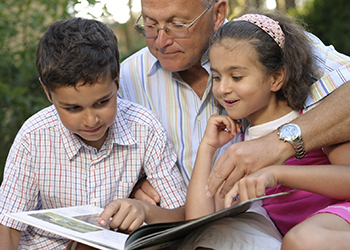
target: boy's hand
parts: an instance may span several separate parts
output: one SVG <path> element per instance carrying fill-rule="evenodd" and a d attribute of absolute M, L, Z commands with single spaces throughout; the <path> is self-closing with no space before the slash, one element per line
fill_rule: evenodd
<path fill-rule="evenodd" d="M 273 167 L 267 167 L 260 170 L 256 172 L 246 176 L 235 183 L 235 184 L 231 189 L 225 196 L 225 208 L 227 208 L 238 203 L 242 202 L 259 197 L 264 196 L 266 188 L 271 188 L 276 186 L 277 182 L 273 172 Z M 239 199 L 236 200 L 237 195 L 239 195 Z"/>
<path fill-rule="evenodd" d="M 127 199 L 118 199 L 109 204 L 106 208 L 101 214 L 99 220 L 98 218 L 98 223 L 105 226 L 111 217 L 113 217 L 109 223 L 109 227 L 113 229 L 119 229 L 125 231 L 133 231 L 143 224 L 146 218 L 146 210 L 145 206 L 143 206 L 142 202 L 132 199 L 125 198 Z"/>
<path fill-rule="evenodd" d="M 224 145 L 234 138 L 240 131 L 241 123 L 231 119 L 229 116 L 221 115 L 212 115 L 209 120 L 203 137 L 202 142 L 216 149 Z"/>
<path fill-rule="evenodd" d="M 74 250 L 72 249 L 77 250 L 96 250 L 98 249 L 93 247 L 80 243 L 76 242 L 72 240 L 71 240 L 66 247 L 66 250 Z"/>
<path fill-rule="evenodd" d="M 143 201 L 149 203 L 153 205 L 157 205 L 160 201 L 160 197 L 156 190 L 153 187 L 148 181 L 145 177 L 141 179 L 140 179 L 135 186 L 130 196 L 130 198 L 134 198 L 137 200 Z"/>
<path fill-rule="evenodd" d="M 0 225 L 0 240 L 1 244 L 0 245 L 0 249 L 8 250 L 13 249 L 18 249 L 19 244 L 22 233 L 23 232 L 4 226 L 5 225 Z"/>

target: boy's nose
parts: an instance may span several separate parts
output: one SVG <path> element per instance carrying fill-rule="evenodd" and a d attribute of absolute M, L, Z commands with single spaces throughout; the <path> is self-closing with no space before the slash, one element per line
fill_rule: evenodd
<path fill-rule="evenodd" d="M 84 125 L 89 127 L 93 127 L 98 123 L 99 119 L 97 114 L 91 110 L 86 110 L 84 117 Z"/>

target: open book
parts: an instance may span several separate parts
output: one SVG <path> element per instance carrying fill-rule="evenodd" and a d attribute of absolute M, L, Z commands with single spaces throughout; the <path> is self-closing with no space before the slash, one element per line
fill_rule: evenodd
<path fill-rule="evenodd" d="M 283 192 L 246 201 L 231 207 L 200 218 L 193 220 L 165 223 L 157 223 L 142 226 L 129 235 L 124 233 L 118 232 L 108 229 L 108 225 L 104 228 L 96 222 L 103 209 L 91 205 L 53 209 L 16 213 L 8 214 L 7 216 L 30 225 L 41 229 L 99 249 L 135 250 L 138 249 L 177 249 L 183 239 L 197 228 L 209 223 L 225 217 L 238 215 L 245 212 L 251 207 L 253 203 L 268 198 L 287 194 L 290 192 Z"/>

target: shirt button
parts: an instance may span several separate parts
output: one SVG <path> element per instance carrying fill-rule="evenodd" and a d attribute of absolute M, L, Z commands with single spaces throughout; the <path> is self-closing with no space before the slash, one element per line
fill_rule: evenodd
<path fill-rule="evenodd" d="M 197 117 L 198 122 L 199 121 L 203 118 L 199 115 Z"/>

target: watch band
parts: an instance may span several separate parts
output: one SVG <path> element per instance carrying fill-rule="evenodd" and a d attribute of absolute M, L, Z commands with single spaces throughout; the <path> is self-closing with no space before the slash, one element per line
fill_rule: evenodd
<path fill-rule="evenodd" d="M 296 124 L 292 123 L 287 123 L 282 125 L 278 128 L 278 132 L 279 138 L 280 139 L 291 144 L 293 147 L 296 153 L 295 158 L 299 160 L 306 156 L 306 152 L 303 140 L 301 133 L 300 127 Z"/>
<path fill-rule="evenodd" d="M 292 144 L 294 148 L 296 153 L 295 158 L 299 160 L 303 158 L 304 156 L 305 158 L 306 153 L 304 145 L 304 142 L 302 141 L 298 143 L 292 143 Z"/>

